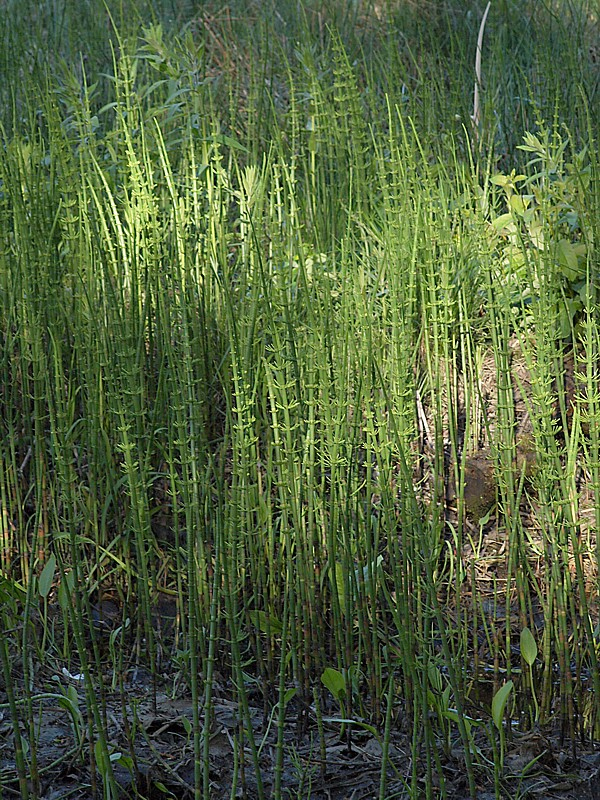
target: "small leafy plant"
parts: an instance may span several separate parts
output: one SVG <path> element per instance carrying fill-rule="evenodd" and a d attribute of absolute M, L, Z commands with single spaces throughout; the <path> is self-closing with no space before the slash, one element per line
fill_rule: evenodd
<path fill-rule="evenodd" d="M 570 161 L 565 160 L 569 142 L 556 131 L 552 134 L 543 127 L 538 136 L 527 132 L 519 149 L 532 155 L 526 166 L 535 169 L 531 175 L 519 174 L 514 170 L 509 174 L 497 174 L 491 177 L 491 183 L 500 188 L 504 196 L 506 211 L 492 219 L 492 234 L 500 259 L 499 277 L 517 314 L 521 308 L 525 313 L 520 323 L 527 325 L 531 319 L 533 306 L 543 294 L 552 294 L 561 338 L 568 337 L 577 321 L 579 313 L 587 302 L 590 284 L 587 268 L 588 245 L 586 241 L 587 225 L 585 199 L 591 176 L 590 166 L 586 164 L 586 150 L 575 153 Z"/>
<path fill-rule="evenodd" d="M 504 766 L 504 760 L 506 744 L 505 740 L 504 723 L 504 717 L 505 711 L 509 697 L 512 692 L 514 685 L 512 680 L 509 680 L 498 689 L 492 700 L 491 712 L 493 722 L 498 731 L 500 751 L 498 757 L 494 759 L 495 768 L 497 776 L 502 773 Z"/>
<path fill-rule="evenodd" d="M 533 666 L 538 654 L 537 644 L 531 631 L 528 627 L 524 627 L 521 632 L 520 637 L 520 649 L 522 657 L 528 666 L 529 670 L 529 676 L 531 691 L 535 709 L 535 721 L 537 722 L 539 718 L 539 706 L 536 695 L 535 690 L 533 674 Z"/>

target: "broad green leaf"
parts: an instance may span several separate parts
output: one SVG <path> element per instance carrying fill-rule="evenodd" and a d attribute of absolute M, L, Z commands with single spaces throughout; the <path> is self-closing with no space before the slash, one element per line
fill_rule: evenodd
<path fill-rule="evenodd" d="M 28 756 L 30 752 L 30 746 L 27 737 L 23 736 L 24 735 L 19 735 L 22 750 L 23 750 L 24 755 Z"/>
<path fill-rule="evenodd" d="M 513 681 L 509 679 L 496 693 L 493 698 L 491 710 L 494 723 L 499 730 L 501 730 L 502 722 L 507 701 L 510 694 L 513 688 Z"/>
<path fill-rule="evenodd" d="M 442 699 L 441 704 L 443 708 L 448 709 L 449 705 L 451 690 L 451 686 L 447 685 L 442 694 Z"/>
<path fill-rule="evenodd" d="M 543 226 L 540 220 L 535 217 L 528 226 L 528 230 L 531 241 L 534 246 L 539 249 L 544 249 L 545 243 L 545 239 Z"/>
<path fill-rule="evenodd" d="M 26 595 L 26 590 L 18 583 L 11 579 L 0 576 L 0 602 L 3 604 L 18 599 L 24 599 Z"/>
<path fill-rule="evenodd" d="M 69 606 L 69 596 L 67 590 L 63 581 L 61 581 L 58 586 L 58 603 L 62 610 L 66 611 Z"/>
<path fill-rule="evenodd" d="M 430 686 L 435 692 L 441 693 L 442 689 L 442 677 L 438 668 L 433 664 L 429 664 L 427 668 L 428 677 Z"/>
<path fill-rule="evenodd" d="M 492 221 L 492 224 L 496 231 L 501 232 L 512 232 L 515 230 L 513 216 L 508 213 L 499 216 Z"/>
<path fill-rule="evenodd" d="M 62 696 L 57 699 L 57 705 L 67 711 L 71 716 L 75 720 L 77 716 L 77 709 L 70 698 L 66 696 Z"/>
<path fill-rule="evenodd" d="M 347 606 L 346 601 L 346 593 L 345 589 L 346 583 L 345 578 L 344 569 L 341 563 L 337 562 L 335 564 L 335 583 L 342 613 L 346 614 L 346 610 Z"/>
<path fill-rule="evenodd" d="M 61 580 L 58 589 L 58 599 L 60 607 L 64 612 L 71 604 L 71 596 L 74 586 L 74 571 L 65 573 L 64 580 Z"/>
<path fill-rule="evenodd" d="M 263 633 L 268 635 L 281 634 L 283 630 L 282 622 L 276 617 L 272 615 L 268 615 L 264 610 L 257 610 L 255 611 L 250 611 L 249 614 L 250 619 L 255 627 Z"/>
<path fill-rule="evenodd" d="M 154 781 L 154 786 L 162 793 L 169 797 L 174 797 L 173 793 L 161 782 L 159 781 Z"/>
<path fill-rule="evenodd" d="M 584 269 L 580 265 L 580 257 L 585 256 L 586 249 L 584 244 L 574 244 L 563 238 L 558 241 L 557 248 L 557 257 L 562 269 L 563 273 L 567 279 L 572 282 L 582 277 Z"/>
<path fill-rule="evenodd" d="M 341 672 L 333 668 L 327 667 L 321 675 L 321 681 L 326 688 L 332 693 L 335 698 L 339 700 L 344 698 L 345 694 L 345 679 Z"/>
<path fill-rule="evenodd" d="M 285 691 L 283 700 L 284 706 L 288 706 L 287 705 L 292 698 L 296 695 L 298 691 L 298 687 L 293 687 Z"/>
<path fill-rule="evenodd" d="M 44 599 L 46 599 L 49 593 L 53 583 L 56 566 L 56 556 L 52 553 L 49 557 L 39 577 L 38 589 L 40 596 Z"/>
<path fill-rule="evenodd" d="M 576 314 L 582 307 L 581 301 L 578 299 L 572 299 L 566 298 L 559 309 L 559 329 L 562 338 L 567 338 L 572 332 L 573 321 Z"/>
<path fill-rule="evenodd" d="M 523 216 L 526 210 L 526 204 L 522 196 L 515 194 L 510 197 L 509 202 L 510 206 L 515 213 L 519 216 Z"/>
<path fill-rule="evenodd" d="M 383 563 L 383 556 L 380 555 L 369 564 L 365 565 L 362 569 L 358 568 L 355 572 L 356 582 L 359 587 L 363 584 L 367 593 L 371 592 L 372 588 L 371 583 L 371 574 L 375 579 L 375 583 L 377 583 L 378 575 L 380 571 L 381 564 Z"/>
<path fill-rule="evenodd" d="M 491 177 L 491 183 L 498 186 L 504 187 L 510 183 L 510 179 L 506 176 L 500 173 L 495 175 Z"/>
<path fill-rule="evenodd" d="M 207 139 L 206 141 L 228 146 L 246 153 L 248 153 L 248 149 L 238 141 L 238 140 L 224 134 L 215 134 Z"/>
<path fill-rule="evenodd" d="M 70 684 L 67 688 L 67 696 L 73 705 L 76 710 L 79 710 L 79 697 L 76 689 L 74 685 Z"/>
<path fill-rule="evenodd" d="M 558 245 L 558 257 L 561 264 L 569 269 L 575 271 L 577 270 L 577 256 L 573 244 L 564 238 L 559 240 Z"/>
<path fill-rule="evenodd" d="M 106 757 L 106 753 L 100 740 L 97 740 L 94 745 L 94 751 L 96 763 L 98 770 L 104 779 L 108 775 L 110 767 L 110 761 Z"/>
<path fill-rule="evenodd" d="M 564 214 L 564 220 L 572 231 L 576 230 L 580 227 L 579 214 L 574 210 L 570 210 Z"/>
<path fill-rule="evenodd" d="M 454 722 L 458 725 L 459 720 L 459 716 L 456 710 L 451 709 L 447 709 L 442 712 L 442 716 Z M 470 735 L 471 733 L 472 724 L 474 721 L 467 717 L 463 715 L 463 720 L 467 734 Z"/>
<path fill-rule="evenodd" d="M 132 772 L 134 765 L 133 759 L 129 756 L 125 755 L 122 753 L 118 753 L 118 759 L 113 758 L 117 753 L 111 755 L 111 761 L 117 761 L 119 765 L 125 768 L 130 772 Z"/>
<path fill-rule="evenodd" d="M 491 182 L 495 185 L 503 187 L 509 187 L 514 188 L 517 182 L 521 182 L 526 179 L 526 176 L 522 174 L 517 174 L 505 175 L 500 173 L 491 177 Z"/>
<path fill-rule="evenodd" d="M 521 654 L 526 663 L 531 667 L 535 661 L 538 653 L 537 645 L 534 636 L 528 627 L 524 627 L 520 635 L 520 648 Z"/>

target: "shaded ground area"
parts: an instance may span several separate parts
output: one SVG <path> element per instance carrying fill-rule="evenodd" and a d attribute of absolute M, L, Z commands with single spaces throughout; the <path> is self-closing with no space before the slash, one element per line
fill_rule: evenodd
<path fill-rule="evenodd" d="M 188 695 L 175 691 L 175 696 L 159 687 L 154 702 L 149 673 L 139 670 L 129 675 L 124 694 L 108 693 L 106 705 L 110 743 L 115 755 L 115 772 L 124 796 L 193 798 L 194 767 L 193 744 L 190 734 L 193 712 Z M 320 741 L 314 707 L 304 708 L 292 700 L 287 709 L 282 776 L 282 796 L 314 798 L 318 800 L 367 800 L 378 798 L 381 778 L 381 740 L 370 731 L 354 724 L 350 738 L 346 733 L 340 736 L 340 723 L 324 721 L 323 737 Z M 592 746 L 561 744 L 559 733 L 533 731 L 523 735 L 515 732 L 507 747 L 501 797 L 594 799 L 600 796 L 600 754 Z M 77 733 L 71 714 L 59 706 L 58 699 L 47 697 L 35 703 L 38 723 L 37 753 L 41 780 L 41 797 L 50 800 L 69 797 L 87 798 L 92 796 L 85 729 Z M 216 686 L 215 716 L 210 728 L 210 777 L 211 798 L 258 797 L 256 778 L 247 746 L 244 752 L 236 743 L 241 733 L 237 706 L 227 698 L 227 687 Z M 407 798 L 413 765 L 411 721 L 400 717 L 393 719 L 385 797 Z M 276 731 L 264 717 L 262 704 L 249 706 L 259 751 L 265 797 L 272 797 L 276 752 Z M 459 743 L 450 741 L 446 750 L 440 742 L 440 759 L 444 769 L 447 796 L 459 800 L 468 797 L 464 762 Z M 5 797 L 18 795 L 12 741 L 14 731 L 4 709 L 0 724 L 0 766 Z M 83 705 L 81 683 L 63 675 L 40 686 L 40 692 L 73 686 Z M 478 774 L 479 799 L 488 800 L 494 797 L 492 774 Z M 237 768 L 237 786 L 233 788 L 234 764 Z M 79 747 L 76 742 L 81 732 L 83 738 Z M 433 795 L 440 796 L 439 784 Z"/>
<path fill-rule="evenodd" d="M 217 663 L 208 746 L 210 796 L 216 800 L 234 797 L 257 798 L 260 794 L 247 730 L 248 720 L 252 726 L 264 797 L 274 796 L 276 773 L 280 768 L 281 796 L 323 800 L 369 800 L 377 798 L 408 798 L 416 776 L 425 798 L 427 769 L 412 713 L 406 714 L 401 700 L 403 675 L 386 675 L 398 689 L 390 730 L 386 773 L 382 776 L 382 723 L 377 730 L 354 713 L 348 725 L 331 694 L 318 685 L 319 706 L 298 691 L 287 703 L 283 742 L 277 740 L 277 688 L 265 690 L 258 679 L 248 675 L 247 695 L 250 703 L 246 719 L 234 699 L 236 693 L 224 667 Z M 179 610 L 173 598 L 159 604 L 154 617 L 160 661 L 155 678 L 145 667 L 127 666 L 146 661 L 138 635 L 130 652 L 123 652 L 120 672 L 115 669 L 115 637 L 125 613 L 110 599 L 93 606 L 93 622 L 107 667 L 96 689 L 100 703 L 116 776 L 124 798 L 194 797 L 193 709 L 189 689 L 178 661 L 177 627 Z M 481 373 L 480 414 L 488 420 L 479 447 L 466 458 L 464 492 L 468 518 L 461 559 L 471 570 L 461 589 L 464 604 L 478 597 L 479 626 L 471 631 L 474 647 L 465 684 L 466 712 L 473 721 L 474 744 L 479 750 L 477 783 L 480 800 L 495 798 L 493 756 L 490 746 L 490 709 L 498 678 L 498 665 L 492 663 L 486 631 L 502 636 L 508 615 L 512 632 L 522 629 L 522 616 L 513 574 L 507 572 L 507 538 L 493 518 L 482 524 L 477 520 L 495 505 L 497 488 L 489 440 L 495 426 L 495 368 L 486 360 Z M 69 673 L 55 657 L 30 664 L 40 796 L 46 800 L 91 798 L 101 785 L 99 770 L 90 764 L 89 723 L 81 675 Z M 502 798 L 556 798 L 590 800 L 600 797 L 600 749 L 588 740 L 590 710 L 577 707 L 572 729 L 565 722 L 564 709 L 555 711 L 553 728 L 508 731 L 503 773 L 498 785 Z M 469 798 L 464 752 L 456 726 L 445 721 L 447 736 L 436 742 L 440 764 L 429 765 L 433 797 L 445 796 L 458 800 Z M 0 682 L 0 785 L 6 797 L 19 796 L 14 749 L 14 729 L 7 703 L 6 684 Z M 520 508 L 528 538 L 524 546 L 532 581 L 543 577 L 543 540 L 537 520 L 535 492 L 526 491 Z M 527 370 L 516 362 L 518 380 L 515 386 L 516 427 L 525 435 L 530 435 L 524 393 L 528 386 Z M 530 606 L 528 623 L 539 638 L 546 622 L 542 604 Z M 590 609 L 595 609 L 596 566 L 592 560 L 584 565 L 590 593 Z M 22 695 L 23 667 L 15 657 L 12 675 L 18 696 Z M 455 499 L 450 486 L 447 513 L 450 524 L 455 518 Z M 48 612 L 56 622 L 55 641 L 61 638 L 58 606 Z M 583 509 L 595 503 L 582 486 L 580 502 Z M 516 664 L 519 658 L 518 643 L 512 642 Z M 449 616 L 457 612 L 452 603 L 445 609 Z M 423 424 L 433 429 L 433 418 Z M 582 686 L 587 676 L 577 676 Z M 591 686 L 587 691 L 592 708 Z"/>
<path fill-rule="evenodd" d="M 104 694 L 103 715 L 115 773 L 123 798 L 193 798 L 194 774 L 193 710 L 190 693 L 178 667 L 174 634 L 178 611 L 173 599 L 162 602 L 155 619 L 162 662 L 155 678 L 145 667 L 125 666 L 120 674 L 107 667 L 96 696 Z M 339 705 L 319 686 L 319 707 L 297 694 L 287 703 L 281 769 L 281 796 L 322 800 L 374 800 L 381 796 L 382 733 L 353 713 L 351 725 L 342 723 Z M 82 677 L 48 661 L 33 664 L 34 685 L 32 689 L 40 795 L 45 800 L 94 798 L 85 697 Z M 500 797 L 592 800 L 600 796 L 600 750 L 588 741 L 571 741 L 559 724 L 551 729 L 507 732 L 505 767 L 500 784 Z M 242 712 L 235 700 L 231 681 L 221 675 L 218 663 L 213 690 L 213 716 L 209 728 L 209 781 L 211 798 L 259 798 L 257 779 Z M 414 716 L 406 714 L 399 698 L 391 720 L 384 798 L 409 798 L 413 775 L 427 776 L 427 767 L 414 732 Z M 480 754 L 477 782 L 480 800 L 492 800 L 496 795 L 489 733 L 493 675 L 487 677 L 483 650 L 478 670 L 470 678 L 466 711 L 474 722 L 474 742 Z M 252 725 L 265 797 L 272 797 L 277 765 L 276 690 L 266 694 L 258 681 L 248 676 L 249 719 Z M 436 742 L 446 796 L 458 800 L 469 798 L 464 752 L 456 726 L 449 724 L 447 737 Z M 6 685 L 0 686 L 0 784 L 6 797 L 19 796 L 14 749 L 14 731 L 7 705 Z M 109 601 L 92 609 L 100 646 L 106 649 L 122 621 L 120 610 Z M 495 569 L 490 553 L 504 546 L 491 532 L 486 541 L 484 557 L 478 564 L 477 578 L 485 592 L 486 575 Z M 506 610 L 488 591 L 484 609 L 489 621 L 503 626 Z M 439 771 L 432 764 L 433 797 L 442 797 Z M 13 671 L 15 689 L 22 689 L 22 669 L 16 660 Z M 403 676 L 394 676 L 399 695 Z M 101 787 L 99 770 L 95 768 L 96 786 Z M 425 777 L 418 782 L 426 796 Z M 537 619 L 542 624 L 541 608 Z"/>

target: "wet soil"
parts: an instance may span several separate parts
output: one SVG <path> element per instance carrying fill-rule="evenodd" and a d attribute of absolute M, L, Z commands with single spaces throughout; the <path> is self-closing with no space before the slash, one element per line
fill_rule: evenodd
<path fill-rule="evenodd" d="M 150 673 L 143 669 L 131 669 L 119 690 L 109 690 L 110 675 L 106 674 L 104 710 L 115 775 L 122 798 L 194 798 L 194 748 L 190 733 L 194 713 L 189 693 L 173 687 L 173 676 L 165 673 L 157 689 Z M 357 724 L 343 732 L 334 708 L 324 708 L 325 718 L 320 739 L 314 706 L 295 699 L 289 703 L 286 714 L 281 779 L 282 797 L 313 798 L 317 800 L 374 800 L 379 797 L 382 749 L 379 736 Z M 590 744 L 573 746 L 562 741 L 560 732 L 533 730 L 525 734 L 514 732 L 507 742 L 501 797 L 590 800 L 600 797 L 600 753 Z M 39 699 L 33 699 L 36 719 L 38 772 L 40 776 L 37 796 L 46 800 L 69 798 L 80 800 L 95 797 L 86 719 L 80 731 L 58 696 L 68 691 L 85 708 L 82 682 L 65 672 L 43 678 L 39 670 Z M 214 714 L 209 727 L 209 771 L 210 797 L 219 800 L 233 797 L 256 798 L 260 795 L 249 748 L 240 748 L 241 734 L 240 710 L 229 696 L 227 684 L 215 684 Z M 399 716 L 392 721 L 385 798 L 407 798 L 413 762 L 411 720 Z M 264 797 L 273 797 L 277 746 L 274 726 L 269 727 L 262 701 L 249 705 L 249 716 L 259 750 Z M 460 800 L 469 798 L 464 756 L 457 740 L 439 746 L 447 797 Z M 13 748 L 13 728 L 5 708 L 0 713 L 0 781 L 5 797 L 19 796 Z M 495 798 L 491 772 L 478 774 L 479 800 Z M 476 743 L 486 749 L 486 737 L 476 734 Z M 95 774 L 97 797 L 101 797 L 99 774 Z M 434 778 L 433 798 L 442 796 Z M 234 766 L 237 762 L 237 783 L 234 787 Z"/>

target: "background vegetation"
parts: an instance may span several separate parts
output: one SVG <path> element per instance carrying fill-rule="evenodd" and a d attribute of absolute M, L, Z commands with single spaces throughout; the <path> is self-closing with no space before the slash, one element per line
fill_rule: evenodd
<path fill-rule="evenodd" d="M 2 151 L 0 159 L 0 567 L 3 746 L 0 750 L 0 786 L 6 796 L 41 797 L 48 780 L 66 786 L 61 796 L 321 797 L 327 775 L 339 769 L 338 740 L 348 761 L 368 742 L 373 753 L 365 797 L 517 797 L 580 773 L 580 754 L 599 736 L 598 531 L 600 527 L 598 255 L 599 8 L 594 0 L 495 0 L 484 33 L 481 119 L 472 125 L 475 51 L 483 7 L 476 2 L 140 2 L 6 0 L 0 26 Z M 191 697 L 176 737 L 183 760 L 171 766 L 153 750 L 140 707 L 147 699 Z M 43 733 L 48 709 L 60 709 L 71 730 L 52 759 Z M 222 725 L 224 704 L 230 709 L 226 760 L 215 751 L 215 723 Z"/>

